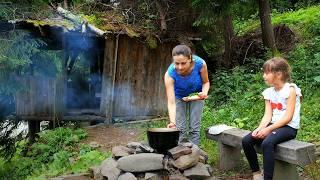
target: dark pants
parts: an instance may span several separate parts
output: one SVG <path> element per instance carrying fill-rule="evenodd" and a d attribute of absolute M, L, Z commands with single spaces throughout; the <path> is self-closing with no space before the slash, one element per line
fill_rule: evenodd
<path fill-rule="evenodd" d="M 256 172 L 260 170 L 259 167 L 256 150 L 254 149 L 254 145 L 259 144 L 257 145 L 261 145 L 262 150 L 263 154 L 264 180 L 272 180 L 273 176 L 275 160 L 274 158 L 274 154 L 275 146 L 280 143 L 295 138 L 297 133 L 297 129 L 295 129 L 289 126 L 285 126 L 274 130 L 264 139 L 256 139 L 252 137 L 251 132 L 242 139 L 242 143 L 243 149 L 252 170 L 252 172 Z"/>

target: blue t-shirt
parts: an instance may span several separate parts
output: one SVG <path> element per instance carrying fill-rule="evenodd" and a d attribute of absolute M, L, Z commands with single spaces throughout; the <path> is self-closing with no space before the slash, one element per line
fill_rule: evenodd
<path fill-rule="evenodd" d="M 195 55 L 192 56 L 194 63 L 195 61 L 194 67 L 192 71 L 189 75 L 185 76 L 182 76 L 178 74 L 174 67 L 173 63 L 169 66 L 168 71 L 169 76 L 174 79 L 174 87 L 175 97 L 179 99 L 181 99 L 184 97 L 188 96 L 189 94 L 202 91 L 202 84 L 203 84 L 200 71 L 203 65 L 204 61 L 203 59 Z"/>

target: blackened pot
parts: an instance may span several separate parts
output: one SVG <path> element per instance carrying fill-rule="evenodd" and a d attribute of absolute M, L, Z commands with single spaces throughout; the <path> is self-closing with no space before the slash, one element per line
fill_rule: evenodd
<path fill-rule="evenodd" d="M 150 128 L 149 130 L 148 128 L 147 134 L 149 145 L 159 153 L 163 154 L 167 154 L 167 150 L 177 146 L 178 145 L 179 135 L 180 131 L 176 129 L 168 128 Z"/>

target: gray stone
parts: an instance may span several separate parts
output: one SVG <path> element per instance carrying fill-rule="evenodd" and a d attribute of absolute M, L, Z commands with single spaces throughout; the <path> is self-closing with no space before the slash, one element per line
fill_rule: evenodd
<path fill-rule="evenodd" d="M 207 152 L 206 152 L 203 150 L 199 148 L 200 150 L 200 155 L 204 157 L 205 161 L 205 165 L 207 163 L 208 159 L 209 156 L 208 156 Z"/>
<path fill-rule="evenodd" d="M 160 175 L 156 173 L 154 173 L 146 172 L 145 175 L 144 179 L 147 180 L 161 180 L 162 179 Z"/>
<path fill-rule="evenodd" d="M 148 145 L 142 144 L 141 142 L 140 149 L 144 152 L 151 153 L 155 152 L 153 151 L 155 150 Z"/>
<path fill-rule="evenodd" d="M 127 156 L 131 154 L 132 154 L 132 150 L 130 148 L 123 146 L 116 146 L 112 148 L 112 153 L 114 158 L 115 157 L 117 159 L 121 157 Z"/>
<path fill-rule="evenodd" d="M 192 179 L 198 179 L 202 178 L 201 179 L 206 177 L 210 177 L 210 175 L 207 169 L 206 165 L 205 165 L 202 163 L 198 163 L 197 165 L 191 168 L 185 170 L 183 174 L 185 176 Z"/>
<path fill-rule="evenodd" d="M 108 158 L 106 159 L 101 163 L 101 167 L 104 166 L 113 167 L 117 167 L 117 165 L 118 165 L 116 160 L 112 158 Z"/>
<path fill-rule="evenodd" d="M 118 164 L 113 158 L 109 158 L 102 162 L 101 169 L 101 171 L 100 171 L 102 175 L 103 176 L 107 178 L 109 179 L 107 180 L 117 180 L 121 172 L 117 167 L 117 163 Z"/>
<path fill-rule="evenodd" d="M 213 168 L 208 164 L 206 164 L 207 169 L 210 175 L 212 176 L 213 174 Z"/>
<path fill-rule="evenodd" d="M 94 141 L 93 141 L 89 143 L 89 146 L 92 148 L 96 148 L 100 147 L 100 144 L 98 142 Z"/>
<path fill-rule="evenodd" d="M 128 148 L 136 149 L 134 148 L 141 147 L 139 146 L 143 143 L 139 142 L 129 142 L 127 145 Z"/>
<path fill-rule="evenodd" d="M 207 163 L 205 157 L 204 158 L 201 154 L 199 157 L 199 162 L 200 162 L 204 164 L 206 164 Z"/>
<path fill-rule="evenodd" d="M 119 176 L 118 180 L 137 180 L 137 179 L 132 173 L 128 172 L 125 173 Z"/>
<path fill-rule="evenodd" d="M 193 144 L 194 143 L 188 142 L 183 142 L 179 143 L 179 145 L 187 147 L 192 148 Z"/>
<path fill-rule="evenodd" d="M 134 150 L 134 154 L 144 153 L 143 152 L 143 150 L 139 147 L 138 147 Z"/>
<path fill-rule="evenodd" d="M 127 148 L 128 147 L 132 149 L 134 149 L 136 154 L 145 152 L 149 153 L 153 153 L 154 151 L 154 149 L 150 147 L 151 146 L 145 144 L 141 142 L 131 142 L 127 144 Z"/>
<path fill-rule="evenodd" d="M 169 178 L 169 180 L 190 180 L 188 178 L 182 175 L 170 175 Z"/>
<path fill-rule="evenodd" d="M 103 177 L 101 173 L 101 167 L 99 166 L 92 166 L 94 167 L 90 167 L 89 169 L 91 176 L 92 177 L 96 180 L 103 180 Z"/>
<path fill-rule="evenodd" d="M 82 174 L 75 174 L 69 175 L 65 175 L 53 178 L 49 178 L 52 180 L 90 180 L 89 174 L 85 173 L 80 173 Z"/>
<path fill-rule="evenodd" d="M 200 154 L 200 152 L 198 148 L 194 146 L 192 148 L 192 153 L 187 155 L 184 155 L 180 157 L 176 160 L 175 160 L 173 165 L 177 168 L 181 170 L 184 170 L 193 166 L 197 164 L 199 160 Z"/>
<path fill-rule="evenodd" d="M 173 148 L 168 150 L 169 154 L 171 155 L 173 159 L 176 159 L 182 156 L 182 155 L 186 155 L 191 153 L 192 152 L 191 148 L 184 146 L 178 145 L 180 146 L 177 146 Z"/>
<path fill-rule="evenodd" d="M 275 180 L 280 179 L 278 180 L 282 179 L 295 180 L 299 180 L 299 176 L 298 174 L 296 165 L 281 161 L 277 160 L 275 162 L 274 177 L 273 177 Z"/>
<path fill-rule="evenodd" d="M 162 163 L 164 155 L 163 154 L 149 153 L 139 153 L 141 154 L 136 154 L 123 157 L 118 160 L 118 168 L 124 171 L 129 172 L 143 172 L 147 171 L 158 170 L 163 169 L 163 165 Z"/>

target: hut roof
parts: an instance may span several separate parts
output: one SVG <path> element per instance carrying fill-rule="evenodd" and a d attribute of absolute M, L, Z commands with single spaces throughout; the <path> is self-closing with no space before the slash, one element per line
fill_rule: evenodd
<path fill-rule="evenodd" d="M 109 8 L 102 9 L 106 12 L 91 13 L 95 15 L 87 15 L 80 11 L 68 11 L 60 7 L 48 6 L 41 6 L 41 10 L 34 10 L 33 7 L 23 6 L 12 3 L 0 3 L 0 9 L 6 9 L 7 13 L 5 13 L 6 16 L 0 14 L 0 20 L 2 23 L 6 21 L 9 23 L 16 25 L 25 24 L 31 25 L 37 27 L 41 27 L 45 26 L 62 28 L 65 31 L 75 31 L 91 33 L 92 34 L 102 36 L 109 34 L 126 34 L 130 37 L 145 37 L 147 41 L 157 40 L 161 41 L 172 40 L 184 41 L 185 40 L 199 40 L 199 38 L 193 38 L 200 36 L 197 32 L 190 28 L 179 29 L 169 28 L 164 37 L 159 27 L 155 27 L 154 22 L 147 24 L 138 21 L 130 10 L 127 10 L 127 14 L 117 8 Z M 133 17 L 126 17 L 130 12 Z M 13 16 L 12 12 L 20 12 Z"/>

